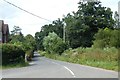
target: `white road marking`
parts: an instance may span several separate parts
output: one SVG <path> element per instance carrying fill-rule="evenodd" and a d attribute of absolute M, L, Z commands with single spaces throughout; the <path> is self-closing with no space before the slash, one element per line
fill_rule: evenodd
<path fill-rule="evenodd" d="M 52 63 L 59 65 L 63 67 L 70 72 L 73 76 L 74 77 L 76 77 L 72 70 L 71 70 L 67 67 L 57 63 L 53 62 Z"/>
<path fill-rule="evenodd" d="M 65 66 L 63 67 L 68 70 L 73 76 L 74 78 L 75 76 L 75 75 L 72 70 L 71 70 Z"/>

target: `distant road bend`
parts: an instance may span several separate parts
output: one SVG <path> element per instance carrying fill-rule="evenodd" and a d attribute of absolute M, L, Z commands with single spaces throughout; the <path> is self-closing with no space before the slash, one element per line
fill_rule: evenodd
<path fill-rule="evenodd" d="M 2 77 L 5 78 L 118 78 L 118 72 L 107 70 L 102 69 L 98 68 L 91 67 L 78 64 L 76 64 L 60 61 L 55 60 L 46 58 L 44 57 L 40 57 L 40 56 L 36 51 L 35 55 L 35 59 L 34 57 L 32 62 L 30 62 L 30 66 L 19 68 L 10 69 L 2 70 Z"/>

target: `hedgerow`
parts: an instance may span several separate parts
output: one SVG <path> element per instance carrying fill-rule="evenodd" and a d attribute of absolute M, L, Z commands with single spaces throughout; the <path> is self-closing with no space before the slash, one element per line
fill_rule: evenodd
<path fill-rule="evenodd" d="M 5 65 L 14 63 L 18 62 L 18 63 L 23 59 L 25 58 L 25 53 L 22 48 L 22 47 L 17 45 L 11 44 L 7 44 L 9 43 L 5 44 L 7 43 L 4 44 L 0 44 L 1 45 L 2 45 L 2 65 Z"/>

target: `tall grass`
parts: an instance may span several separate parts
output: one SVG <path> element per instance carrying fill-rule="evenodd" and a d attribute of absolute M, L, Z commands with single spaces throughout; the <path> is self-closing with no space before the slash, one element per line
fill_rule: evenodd
<path fill-rule="evenodd" d="M 24 60 L 19 61 L 21 62 L 15 62 L 11 64 L 5 65 L 0 66 L 1 69 L 6 69 L 15 68 L 24 67 L 29 65 L 29 63 L 24 61 Z"/>
<path fill-rule="evenodd" d="M 114 48 L 115 47 L 101 49 L 97 48 L 80 48 L 82 47 L 75 49 L 69 49 L 65 51 L 64 52 L 62 55 L 50 54 L 45 54 L 45 56 L 50 58 L 64 61 L 75 63 L 86 65 L 97 67 L 103 68 L 106 69 L 113 70 L 117 71 L 118 69 L 118 49 Z"/>

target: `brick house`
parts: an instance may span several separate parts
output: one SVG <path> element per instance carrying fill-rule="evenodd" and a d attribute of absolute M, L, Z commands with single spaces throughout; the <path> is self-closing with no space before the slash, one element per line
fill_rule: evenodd
<path fill-rule="evenodd" d="M 2 20 L 0 20 L 0 43 L 6 43 L 8 41 L 9 33 L 9 29 L 8 24 L 4 24 L 4 21 Z"/>

